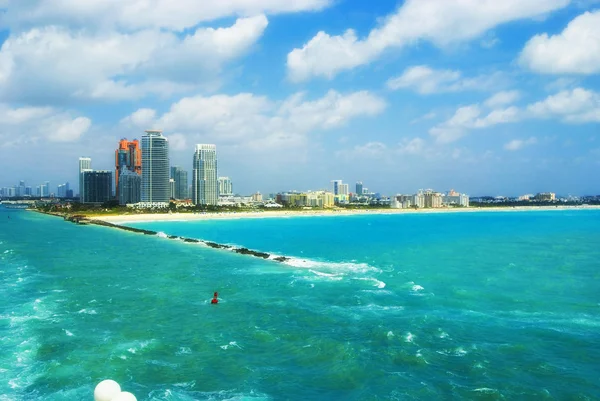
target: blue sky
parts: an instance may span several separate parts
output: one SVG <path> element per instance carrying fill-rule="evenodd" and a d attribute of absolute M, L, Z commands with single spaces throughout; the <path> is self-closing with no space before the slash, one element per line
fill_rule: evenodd
<path fill-rule="evenodd" d="M 453 189 L 473 195 L 513 195 L 549 191 L 565 194 L 600 194 L 600 0 L 382 0 L 374 2 L 353 0 L 225 0 L 200 2 L 193 0 L 92 0 L 76 3 L 61 0 L 1 1 L 0 89 L 0 186 L 11 186 L 21 179 L 33 186 L 49 180 L 52 187 L 69 180 L 76 187 L 78 156 L 90 156 L 95 169 L 112 169 L 114 150 L 120 138 L 139 138 L 145 128 L 163 129 L 171 144 L 171 163 L 190 170 L 195 143 L 216 143 L 219 157 L 219 174 L 232 177 L 235 192 L 244 193 L 328 188 L 332 179 L 363 183 L 367 188 L 387 194 L 412 193 L 420 188 Z"/>

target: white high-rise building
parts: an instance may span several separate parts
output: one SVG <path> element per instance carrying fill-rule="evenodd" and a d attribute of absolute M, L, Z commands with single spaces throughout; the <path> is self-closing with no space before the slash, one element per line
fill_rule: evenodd
<path fill-rule="evenodd" d="M 230 178 L 228 177 L 218 177 L 218 182 L 219 196 L 232 196 L 233 194 L 232 183 Z"/>
<path fill-rule="evenodd" d="M 91 158 L 85 157 L 80 157 L 79 160 L 79 192 L 80 202 L 83 203 L 85 202 L 84 197 L 84 186 L 83 173 L 86 171 L 91 171 L 92 167 L 92 163 Z"/>
<path fill-rule="evenodd" d="M 216 145 L 212 144 L 197 144 L 193 160 L 192 202 L 196 205 L 217 205 L 218 201 L 218 185 Z"/>
<path fill-rule="evenodd" d="M 170 173 L 168 140 L 162 134 L 162 130 L 146 130 L 141 139 L 142 157 L 141 201 L 149 205 L 161 206 L 168 205 L 170 196 Z"/>

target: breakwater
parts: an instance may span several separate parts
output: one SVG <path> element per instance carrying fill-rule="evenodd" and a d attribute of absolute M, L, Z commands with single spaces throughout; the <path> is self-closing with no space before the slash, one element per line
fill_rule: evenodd
<path fill-rule="evenodd" d="M 290 258 L 283 256 L 272 257 L 272 255 L 268 253 L 257 251 L 242 247 L 238 248 L 232 246 L 199 239 L 176 236 L 170 235 L 172 236 L 166 236 L 166 239 L 184 241 L 182 242 L 201 244 L 216 249 L 221 249 L 244 255 L 252 256 L 263 259 L 267 259 L 279 262 L 284 262 L 290 259 Z M 158 235 L 159 233 L 155 231 L 147 230 L 125 226 L 94 219 L 83 215 L 62 215 L 51 213 L 50 214 L 63 217 L 67 221 L 81 225 L 88 225 L 90 224 L 118 229 L 131 232 L 147 235 Z"/>

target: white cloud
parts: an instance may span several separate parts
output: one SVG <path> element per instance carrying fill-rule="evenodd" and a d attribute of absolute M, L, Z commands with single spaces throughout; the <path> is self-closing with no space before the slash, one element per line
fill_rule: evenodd
<path fill-rule="evenodd" d="M 535 103 L 528 106 L 527 110 L 533 117 L 540 118 L 545 118 L 560 117 L 564 122 L 575 123 L 600 122 L 600 94 L 596 92 L 580 88 L 562 91 L 543 100 Z"/>
<path fill-rule="evenodd" d="M 497 94 L 485 102 L 485 107 L 492 110 L 486 112 L 478 103 L 458 108 L 455 113 L 450 119 L 431 128 L 428 132 L 436 138 L 436 142 L 445 143 L 453 142 L 468 134 L 470 130 L 485 128 L 500 124 L 511 123 L 529 119 L 538 119 L 557 118 L 567 123 L 583 123 L 600 122 L 600 94 L 583 88 L 576 88 L 572 90 L 562 91 L 543 100 L 529 105 L 524 108 L 513 106 L 503 107 L 516 99 L 515 94 L 501 93 Z"/>
<path fill-rule="evenodd" d="M 228 17 L 246 17 L 261 14 L 272 14 L 320 10 L 330 5 L 331 0 L 295 0 L 291 1 L 271 0 L 220 0 L 216 1 L 178 0 L 175 3 L 171 0 L 89 0 L 74 2 L 66 0 L 8 0 L 7 9 L 2 19 L 3 24 L 13 29 L 44 25 L 59 25 L 80 28 L 92 29 L 96 27 L 104 29 L 117 28 L 123 31 L 135 31 L 148 28 L 179 31 L 195 27 L 200 23 Z"/>
<path fill-rule="evenodd" d="M 147 108 L 141 108 L 136 111 L 130 115 L 122 119 L 121 123 L 126 125 L 130 125 L 134 126 L 138 128 L 145 129 L 151 126 L 153 126 L 156 120 L 156 110 L 151 109 Z"/>
<path fill-rule="evenodd" d="M 513 106 L 506 108 L 501 108 L 492 110 L 486 113 L 477 103 L 472 105 L 464 106 L 457 109 L 455 113 L 450 119 L 431 128 L 428 132 L 434 137 L 438 143 L 449 143 L 454 142 L 467 135 L 470 130 L 486 128 L 494 125 L 519 121 L 522 117 L 519 109 Z"/>
<path fill-rule="evenodd" d="M 480 116 L 481 111 L 478 105 L 471 105 L 469 106 L 460 107 L 450 119 L 430 129 L 429 133 L 436 138 L 436 141 L 440 143 L 446 143 L 453 142 L 464 136 L 467 132 L 466 130 L 470 128 L 474 128 L 475 120 Z"/>
<path fill-rule="evenodd" d="M 460 71 L 452 70 L 436 70 L 424 65 L 420 65 L 407 68 L 402 75 L 388 80 L 387 85 L 391 90 L 406 89 L 412 89 L 421 94 L 428 94 L 446 92 L 457 92 L 471 90 L 488 90 L 493 87 L 498 85 L 501 78 L 498 73 L 485 76 L 479 76 L 471 78 L 464 78 Z"/>
<path fill-rule="evenodd" d="M 522 65 L 536 72 L 548 74 L 593 74 L 600 73 L 600 11 L 587 12 L 573 19 L 560 34 L 550 36 L 546 33 L 534 36 L 526 43 L 519 60 Z"/>
<path fill-rule="evenodd" d="M 399 143 L 398 148 L 398 152 L 402 154 L 409 154 L 416 155 L 420 154 L 424 151 L 425 147 L 425 141 L 419 137 L 411 139 L 405 139 Z"/>
<path fill-rule="evenodd" d="M 353 119 L 363 116 L 374 116 L 380 114 L 386 107 L 385 101 L 366 91 L 356 92 L 344 95 L 335 91 L 330 91 L 324 96 L 315 100 L 307 100 L 304 93 L 297 93 L 280 102 L 274 102 L 267 98 L 249 93 L 243 93 L 231 96 L 223 95 L 186 97 L 173 104 L 168 112 L 156 119 L 155 125 L 169 131 L 179 133 L 186 138 L 213 140 L 234 145 L 242 145 L 260 149 L 271 149 L 303 144 L 307 134 L 312 132 L 332 129 L 343 126 Z M 154 110 L 140 109 L 121 121 L 125 124 L 136 124 L 140 127 L 155 118 Z"/>
<path fill-rule="evenodd" d="M 504 149 L 511 151 L 515 151 L 520 150 L 527 146 L 532 145 L 537 143 L 537 139 L 535 137 L 531 137 L 528 139 L 524 140 L 518 139 L 512 140 L 504 145 Z"/>
<path fill-rule="evenodd" d="M 217 29 L 199 28 L 189 35 L 182 37 L 170 32 L 145 30 L 127 34 L 111 31 L 104 33 L 93 33 L 84 30 L 75 32 L 59 27 L 36 28 L 7 39 L 0 50 L 0 96 L 11 100 L 36 99 L 52 100 L 70 98 L 134 99 L 150 94 L 167 96 L 173 93 L 188 90 L 201 83 L 213 79 L 223 65 L 243 55 L 262 35 L 268 23 L 266 17 L 262 16 L 239 19 L 230 27 Z M 146 77 L 145 81 L 139 82 L 139 75 Z"/>
<path fill-rule="evenodd" d="M 516 90 L 509 91 L 502 91 L 495 94 L 485 101 L 485 105 L 492 108 L 503 106 L 514 103 L 516 101 L 520 98 L 520 92 Z"/>
<path fill-rule="evenodd" d="M 0 142 L 4 146 L 33 141 L 44 140 L 55 142 L 72 142 L 76 141 L 91 128 L 91 120 L 86 117 L 73 117 L 70 113 L 49 107 L 31 107 L 13 108 L 4 104 L 0 104 Z"/>
<path fill-rule="evenodd" d="M 48 137 L 51 141 L 60 142 L 72 142 L 77 140 L 86 132 L 87 132 L 91 125 L 91 120 L 85 117 L 78 117 L 72 120 L 59 117 L 58 118 L 50 120 L 50 124 L 44 128 L 48 130 Z"/>
<path fill-rule="evenodd" d="M 568 5 L 570 0 L 529 0 L 525 2 L 518 0 L 408 0 L 394 13 L 388 17 L 364 39 L 359 39 L 351 28 L 342 35 L 333 36 L 321 31 L 301 48 L 296 48 L 288 54 L 287 65 L 290 78 L 294 81 L 302 81 L 314 76 L 331 78 L 341 71 L 364 65 L 380 57 L 383 52 L 391 48 L 400 48 L 424 39 L 440 47 L 476 38 L 495 26 L 515 20 L 538 17 Z"/>

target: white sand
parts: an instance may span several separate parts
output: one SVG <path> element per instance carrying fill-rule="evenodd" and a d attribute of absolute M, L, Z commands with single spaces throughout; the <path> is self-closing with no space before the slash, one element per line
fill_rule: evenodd
<path fill-rule="evenodd" d="M 260 218 L 275 218 L 298 217 L 321 216 L 340 216 L 374 214 L 430 213 L 450 213 L 473 212 L 504 212 L 527 211 L 576 210 L 600 209 L 600 206 L 543 206 L 537 207 L 534 206 L 530 207 L 510 207 L 460 208 L 418 209 L 367 209 L 357 210 L 335 209 L 329 210 L 275 211 L 240 212 L 202 213 L 138 214 L 95 216 L 89 218 L 116 224 L 138 222 L 185 221 L 204 220 L 233 219 Z"/>

